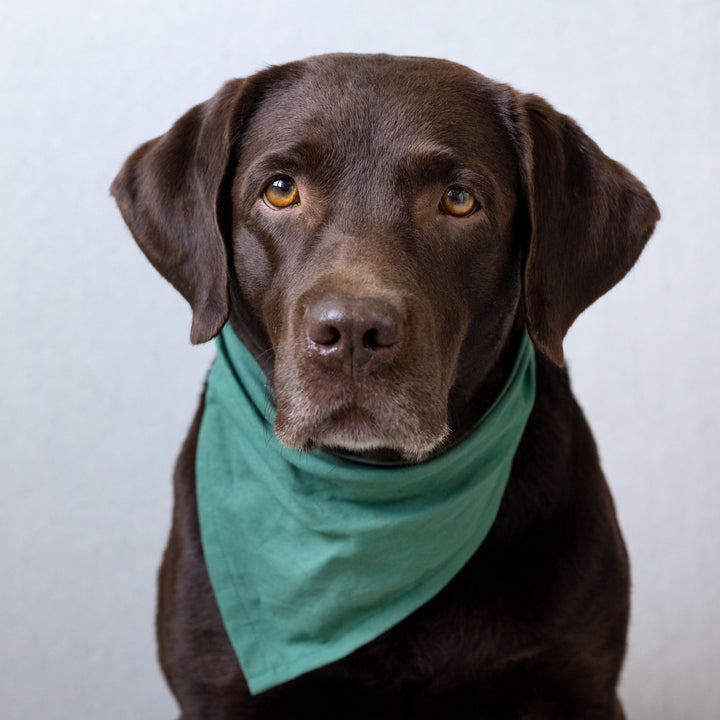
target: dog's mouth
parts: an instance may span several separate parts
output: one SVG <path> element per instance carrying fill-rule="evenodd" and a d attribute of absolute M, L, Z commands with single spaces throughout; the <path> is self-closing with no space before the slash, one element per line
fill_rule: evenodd
<path fill-rule="evenodd" d="M 447 433 L 447 429 L 443 427 L 436 437 L 418 437 L 416 433 L 413 437 L 398 438 L 397 428 L 390 428 L 367 410 L 356 405 L 351 405 L 335 413 L 314 432 L 313 444 L 321 448 L 348 453 L 372 460 L 395 460 L 400 459 L 411 462 L 420 462 L 433 452 L 443 441 Z"/>
<path fill-rule="evenodd" d="M 281 443 L 296 450 L 307 451 L 318 448 L 355 455 L 368 459 L 401 459 L 408 462 L 420 462 L 428 457 L 443 444 L 449 433 L 445 404 L 429 401 L 426 392 L 420 403 L 410 387 L 385 386 L 384 382 L 372 387 L 343 386 L 333 394 L 324 386 L 320 395 L 304 391 L 297 391 L 297 384 L 281 384 L 276 396 L 278 409 L 274 430 Z"/>

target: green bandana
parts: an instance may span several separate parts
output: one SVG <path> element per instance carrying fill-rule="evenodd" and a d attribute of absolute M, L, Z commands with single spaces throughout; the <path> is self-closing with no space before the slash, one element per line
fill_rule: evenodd
<path fill-rule="evenodd" d="M 217 339 L 218 354 L 209 376 L 197 451 L 197 494 L 204 555 L 223 621 L 252 693 L 257 693 L 341 658 L 388 630 L 438 593 L 466 563 L 482 543 L 495 518 L 510 473 L 512 461 L 534 402 L 535 384 L 534 349 L 526 333 L 513 370 L 504 389 L 472 434 L 447 452 L 418 465 L 381 466 L 336 457 L 321 451 L 300 453 L 281 446 L 272 431 L 275 411 L 264 373 L 228 325 Z"/>

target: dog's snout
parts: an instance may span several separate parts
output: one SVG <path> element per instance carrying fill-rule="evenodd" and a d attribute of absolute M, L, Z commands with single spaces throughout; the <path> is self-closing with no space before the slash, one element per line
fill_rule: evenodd
<path fill-rule="evenodd" d="M 319 361 L 331 367 L 341 369 L 349 374 L 361 367 L 382 363 L 389 359 L 402 341 L 403 319 L 401 312 L 389 301 L 379 298 L 360 298 L 341 296 L 329 296 L 316 303 L 308 312 L 306 318 L 306 333 L 311 354 Z"/>

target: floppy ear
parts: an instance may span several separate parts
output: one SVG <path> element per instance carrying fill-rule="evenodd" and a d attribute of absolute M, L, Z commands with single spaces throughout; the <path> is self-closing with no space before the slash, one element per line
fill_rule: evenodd
<path fill-rule="evenodd" d="M 110 187 L 124 219 L 138 244 L 152 264 L 190 303 L 193 313 L 190 341 L 195 344 L 207 341 L 217 334 L 227 319 L 229 311 L 227 258 L 217 215 L 219 197 L 230 159 L 233 130 L 243 102 L 245 79 L 227 82 L 212 99 L 191 109 L 165 134 L 140 146 L 128 159 Z"/>
<path fill-rule="evenodd" d="M 562 342 L 567 331 L 579 314 L 620 280 L 635 263 L 660 216 L 657 206 L 643 184 L 621 165 L 606 156 L 572 119 L 557 112 L 545 101 L 534 95 L 519 95 L 520 106 L 515 138 L 519 145 L 531 232 L 524 274 L 524 296 L 529 332 L 537 347 L 558 366 L 563 364 Z"/>

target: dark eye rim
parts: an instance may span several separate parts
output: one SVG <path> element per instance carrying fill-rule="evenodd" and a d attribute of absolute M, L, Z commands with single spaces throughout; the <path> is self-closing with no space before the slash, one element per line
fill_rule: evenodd
<path fill-rule="evenodd" d="M 445 215 L 456 218 L 465 218 L 475 213 L 479 209 L 480 205 L 474 193 L 467 188 L 461 185 L 450 185 L 443 193 L 438 204 L 439 210 Z M 461 213 L 454 213 L 446 207 L 444 201 L 447 195 L 452 190 L 457 190 L 468 194 L 473 202 L 472 206 L 467 212 Z"/>
<path fill-rule="evenodd" d="M 299 204 L 300 198 L 299 189 L 295 180 L 289 175 L 283 174 L 279 174 L 270 179 L 264 186 L 262 193 L 263 200 L 272 210 L 283 210 Z M 288 204 L 279 205 L 275 203 L 268 197 L 268 193 L 271 187 L 276 183 L 283 180 L 288 181 L 292 186 L 293 191 L 291 200 Z"/>

